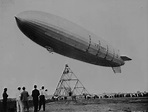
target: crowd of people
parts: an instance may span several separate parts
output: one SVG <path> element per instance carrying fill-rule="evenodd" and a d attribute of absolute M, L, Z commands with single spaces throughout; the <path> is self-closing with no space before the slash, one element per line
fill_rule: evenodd
<path fill-rule="evenodd" d="M 37 89 L 37 85 L 34 85 L 34 91 L 33 89 L 31 95 L 33 99 L 34 112 L 40 111 L 41 110 L 41 106 L 43 106 L 43 111 L 45 111 L 45 98 L 47 95 L 47 90 L 48 89 L 44 90 L 44 86 L 42 86 L 40 90 Z M 19 87 L 17 88 L 16 97 L 16 108 L 17 112 L 24 112 L 26 110 L 29 112 L 29 104 L 28 102 L 29 94 L 25 87 L 22 87 L 22 90 L 21 87 Z M 4 88 L 4 91 L 2 95 L 3 99 L 3 112 L 7 112 L 7 100 L 8 96 L 7 92 L 7 88 Z"/>

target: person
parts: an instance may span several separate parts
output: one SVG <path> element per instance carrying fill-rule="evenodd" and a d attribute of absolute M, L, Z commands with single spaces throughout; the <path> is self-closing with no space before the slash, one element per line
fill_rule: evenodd
<path fill-rule="evenodd" d="M 4 88 L 4 91 L 2 97 L 3 95 L 3 111 L 6 112 L 7 110 L 7 100 L 8 96 L 7 92 L 7 88 Z"/>
<path fill-rule="evenodd" d="M 27 91 L 26 92 L 25 87 L 22 88 L 23 90 L 21 94 L 21 100 L 23 104 L 23 112 L 26 108 L 28 112 L 29 110 L 28 99 L 29 95 Z"/>
<path fill-rule="evenodd" d="M 72 97 L 72 91 L 69 91 L 69 96 Z"/>
<path fill-rule="evenodd" d="M 38 108 L 38 98 L 40 94 L 38 88 L 37 90 L 37 85 L 34 85 L 34 90 L 32 92 L 33 102 L 34 108 L 34 112 L 37 112 Z"/>
<path fill-rule="evenodd" d="M 43 85 L 40 91 L 40 94 L 39 99 L 40 97 L 39 105 L 39 109 L 40 111 L 42 104 L 43 106 L 43 111 L 45 111 L 45 94 L 44 87 Z"/>
<path fill-rule="evenodd" d="M 48 98 L 48 95 L 47 94 L 48 90 L 46 88 L 45 90 L 45 100 L 49 99 Z"/>
<path fill-rule="evenodd" d="M 18 89 L 16 95 L 16 102 L 17 112 L 23 112 L 23 107 L 21 99 L 21 87 L 18 87 Z"/>

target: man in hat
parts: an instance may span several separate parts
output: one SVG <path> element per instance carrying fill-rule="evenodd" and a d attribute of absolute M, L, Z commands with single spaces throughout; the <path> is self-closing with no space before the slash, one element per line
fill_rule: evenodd
<path fill-rule="evenodd" d="M 40 91 L 40 97 L 39 95 L 40 100 L 39 105 L 39 109 L 40 111 L 42 104 L 43 106 L 43 111 L 45 111 L 45 97 L 46 93 L 45 92 L 44 87 L 43 85 Z"/>
<path fill-rule="evenodd" d="M 26 92 L 25 87 L 22 88 L 23 90 L 21 94 L 21 100 L 23 104 L 23 111 L 24 111 L 26 107 L 28 112 L 29 110 L 28 99 L 29 95 L 27 91 Z"/>
<path fill-rule="evenodd" d="M 18 87 L 17 89 L 16 98 L 16 102 L 17 112 L 23 112 L 23 107 L 21 99 L 21 87 Z"/>
<path fill-rule="evenodd" d="M 3 95 L 3 111 L 6 112 L 7 110 L 7 99 L 8 95 L 7 92 L 7 88 L 4 88 L 4 91 L 2 97 Z"/>
<path fill-rule="evenodd" d="M 37 90 L 37 85 L 34 85 L 34 90 L 32 92 L 33 102 L 34 108 L 34 112 L 37 112 L 38 108 L 38 98 L 40 94 L 38 88 Z"/>

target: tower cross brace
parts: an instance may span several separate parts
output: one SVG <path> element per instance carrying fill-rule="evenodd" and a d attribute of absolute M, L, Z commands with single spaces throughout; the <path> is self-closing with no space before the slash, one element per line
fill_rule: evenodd
<path fill-rule="evenodd" d="M 54 96 L 61 96 L 66 97 L 71 95 L 71 94 L 75 96 L 84 95 L 89 94 L 85 87 L 83 85 L 77 77 L 72 71 L 66 63 L 65 68 L 59 82 L 58 83 L 57 87 L 54 93 Z"/>

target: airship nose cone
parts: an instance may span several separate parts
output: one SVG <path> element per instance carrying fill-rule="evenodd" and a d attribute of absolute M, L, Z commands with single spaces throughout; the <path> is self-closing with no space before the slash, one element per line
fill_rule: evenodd
<path fill-rule="evenodd" d="M 15 16 L 16 21 L 18 21 L 18 18 Z"/>
<path fill-rule="evenodd" d="M 16 17 L 15 15 L 15 18 L 18 28 L 29 38 L 35 42 L 37 42 L 37 39 L 41 37 L 39 36 L 45 33 L 43 32 L 42 32 L 40 27 L 38 27 L 35 23 L 31 22 L 32 21 L 24 17 L 24 15 L 22 16 L 23 15 L 19 15 Z M 39 44 L 41 43 L 39 42 L 38 42 Z"/>
<path fill-rule="evenodd" d="M 22 23 L 20 18 L 19 18 L 15 16 L 15 19 L 18 26 Z"/>

